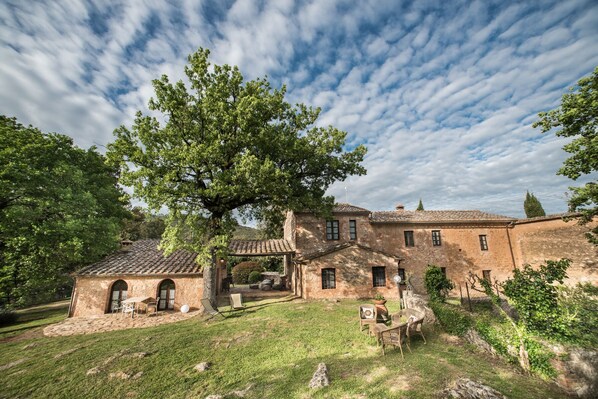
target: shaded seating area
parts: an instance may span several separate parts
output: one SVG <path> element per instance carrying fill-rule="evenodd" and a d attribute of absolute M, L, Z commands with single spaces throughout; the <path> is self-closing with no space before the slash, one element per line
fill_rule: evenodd
<path fill-rule="evenodd" d="M 230 299 L 231 309 L 234 310 L 240 310 L 245 311 L 246 307 L 246 305 L 244 305 L 242 295 L 239 293 L 235 293 L 230 295 Z"/>
<path fill-rule="evenodd" d="M 377 312 L 377 308 L 375 305 L 365 304 L 359 306 L 359 319 L 360 331 L 363 331 L 364 324 L 367 328 L 368 326 L 368 331 L 369 335 L 372 335 L 372 328 L 377 322 L 378 316 Z"/>
<path fill-rule="evenodd" d="M 225 318 L 225 317 L 220 311 L 219 312 L 217 307 L 213 306 L 210 300 L 206 298 L 202 298 L 204 299 L 201 299 L 201 304 L 205 311 L 207 313 L 212 317 L 217 316 L 221 316 L 219 317 Z"/>
<path fill-rule="evenodd" d="M 407 331 L 407 337 L 410 342 L 411 336 L 412 336 L 417 334 L 421 336 L 425 345 L 426 341 L 422 328 L 424 318 L 424 314 L 414 309 L 403 309 L 399 312 L 391 315 L 391 320 L 395 323 L 400 323 L 400 320 L 406 320 L 408 328 Z"/>

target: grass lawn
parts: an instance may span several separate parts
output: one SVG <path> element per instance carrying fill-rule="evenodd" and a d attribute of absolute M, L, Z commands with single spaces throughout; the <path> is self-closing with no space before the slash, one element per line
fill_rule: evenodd
<path fill-rule="evenodd" d="M 70 300 L 66 300 L 39 306 L 32 307 L 16 311 L 18 315 L 17 323 L 8 326 L 0 327 L 0 342 L 5 339 L 27 332 L 31 333 L 34 330 L 40 330 L 43 326 L 61 321 L 67 317 Z"/>
<path fill-rule="evenodd" d="M 212 393 L 228 398 L 240 397 L 232 392 L 245 390 L 244 398 L 432 398 L 450 382 L 460 377 L 468 377 L 486 383 L 511 398 L 558 398 L 567 397 L 554 385 L 536 378 L 522 375 L 515 367 L 481 353 L 428 326 L 426 330 L 427 345 L 417 336 L 412 343 L 413 354 L 406 351 L 404 362 L 398 350 L 390 349 L 384 357 L 372 339 L 358 331 L 357 301 L 309 302 L 298 301 L 279 303 L 263 302 L 250 302 L 247 312 L 237 312 L 224 319 L 205 320 L 198 317 L 187 321 L 150 328 L 69 337 L 16 340 L 0 343 L 0 397 L 21 398 L 148 398 L 153 397 L 180 398 L 204 398 Z M 308 384 L 320 361 L 328 365 L 332 385 L 318 390 L 309 390 Z M 202 373 L 194 370 L 194 365 L 205 361 L 213 363 L 211 369 Z M 139 377 L 127 379 L 118 378 L 123 373 Z"/>

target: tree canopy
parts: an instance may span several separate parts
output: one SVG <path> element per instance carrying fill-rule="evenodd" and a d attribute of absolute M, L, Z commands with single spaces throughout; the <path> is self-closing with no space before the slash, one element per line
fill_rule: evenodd
<path fill-rule="evenodd" d="M 423 203 L 421 199 L 422 198 L 420 198 L 418 206 L 416 210 L 419 211 L 423 211 L 424 209 Z"/>
<path fill-rule="evenodd" d="M 536 217 L 545 216 L 546 214 L 540 202 L 537 198 L 533 193 L 531 194 L 527 191 L 523 206 L 524 206 L 524 210 L 527 218 L 532 218 Z"/>
<path fill-rule="evenodd" d="M 93 148 L 86 150 L 75 147 L 70 137 L 58 134 L 46 134 L 33 127 L 25 127 L 12 118 L 0 115 L 0 302 L 19 305 L 51 299 L 61 287 L 70 283 L 69 273 L 82 264 L 94 261 L 117 247 L 121 221 L 127 212 L 124 206 L 123 194 L 117 185 L 116 170 L 106 165 L 103 157 Z"/>
<path fill-rule="evenodd" d="M 598 171 L 598 67 L 596 67 L 591 75 L 580 79 L 577 84 L 562 96 L 561 104 L 558 108 L 545 112 L 539 113 L 539 120 L 534 123 L 533 127 L 540 127 L 543 133 L 559 127 L 555 134 L 562 137 L 570 137 L 575 138 L 562 148 L 571 155 L 564 163 L 557 173 L 576 180 L 583 175 L 588 175 Z M 569 207 L 570 211 L 581 213 L 580 224 L 585 224 L 593 220 L 598 214 L 598 185 L 596 179 L 579 187 L 570 187 L 572 194 L 569 199 Z M 598 246 L 598 227 L 594 227 L 587 235 L 588 240 Z"/>
<path fill-rule="evenodd" d="M 331 126 L 319 127 L 316 123 L 320 110 L 301 104 L 293 106 L 284 100 L 286 88 L 274 89 L 265 78 L 245 81 L 238 68 L 227 65 L 212 65 L 209 61 L 209 49 L 200 49 L 189 57 L 185 71 L 189 84 L 181 82 L 171 83 L 166 75 L 152 82 L 156 96 L 149 101 L 149 109 L 161 115 L 164 121 L 138 112 L 131 128 L 121 126 L 115 130 L 116 141 L 109 146 L 109 158 L 120 166 L 122 184 L 134 187 L 134 195 L 145 201 L 152 210 L 168 207 L 169 215 L 162 245 L 167 253 L 179 248 L 186 248 L 200 253 L 199 261 L 204 267 L 204 295 L 213 299 L 213 273 L 211 265 L 215 250 L 223 255 L 235 224 L 235 215 L 271 223 L 281 221 L 287 208 L 320 211 L 332 208 L 333 198 L 325 195 L 327 188 L 334 182 L 355 174 L 364 174 L 365 170 L 360 164 L 367 150 L 361 145 L 348 152 L 343 149 L 347 133 Z"/>

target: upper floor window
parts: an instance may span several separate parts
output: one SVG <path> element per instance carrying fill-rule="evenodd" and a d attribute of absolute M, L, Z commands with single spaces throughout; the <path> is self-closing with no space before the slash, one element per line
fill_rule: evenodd
<path fill-rule="evenodd" d="M 329 240 L 339 240 L 339 221 L 337 220 L 329 220 L 327 221 L 326 222 L 326 239 Z"/>
<path fill-rule="evenodd" d="M 487 237 L 486 235 L 479 235 L 480 246 L 482 251 L 486 251 L 488 250 Z"/>
<path fill-rule="evenodd" d="M 385 287 L 386 285 L 386 278 L 385 267 L 381 267 L 377 266 L 372 268 L 373 283 L 373 287 Z"/>
<path fill-rule="evenodd" d="M 350 240 L 356 240 L 357 238 L 356 224 L 356 220 L 349 220 L 349 232 Z"/>
<path fill-rule="evenodd" d="M 432 233 L 432 242 L 433 246 L 441 246 L 441 237 L 440 230 L 433 230 Z"/>
<path fill-rule="evenodd" d="M 404 231 L 405 245 L 407 247 L 414 247 L 414 232 L 412 231 Z"/>
<path fill-rule="evenodd" d="M 322 289 L 332 289 L 336 288 L 335 273 L 335 268 L 324 268 L 326 269 L 322 269 Z"/>

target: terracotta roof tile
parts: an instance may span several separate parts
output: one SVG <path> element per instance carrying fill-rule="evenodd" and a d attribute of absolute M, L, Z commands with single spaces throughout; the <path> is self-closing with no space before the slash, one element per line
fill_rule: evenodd
<path fill-rule="evenodd" d="M 579 217 L 582 213 L 572 212 L 565 212 L 567 213 L 553 214 L 549 215 L 530 218 L 519 219 L 515 221 L 515 224 L 522 224 L 535 222 L 539 221 L 552 220 L 567 218 L 572 218 Z"/>
<path fill-rule="evenodd" d="M 334 205 L 333 210 L 334 213 L 370 213 L 370 211 L 364 208 L 352 205 L 348 203 L 338 203 Z"/>
<path fill-rule="evenodd" d="M 282 255 L 294 253 L 294 249 L 289 241 L 282 239 L 272 239 L 270 240 L 234 240 L 230 242 L 229 249 L 231 255 L 240 256 L 252 255 L 257 256 Z"/>
<path fill-rule="evenodd" d="M 371 223 L 421 223 L 462 222 L 500 221 L 506 222 L 515 221 L 516 219 L 500 215 L 488 213 L 476 210 L 464 210 L 466 211 L 455 210 L 425 211 L 377 211 L 371 213 L 370 217 Z"/>
<path fill-rule="evenodd" d="M 179 250 L 167 257 L 164 256 L 162 251 L 157 248 L 160 240 L 140 240 L 132 243 L 131 247 L 127 250 L 120 250 L 107 256 L 100 261 L 85 267 L 74 274 L 91 276 L 96 275 L 152 275 L 175 274 L 201 274 L 200 267 L 195 261 L 197 254 L 183 250 Z"/>

